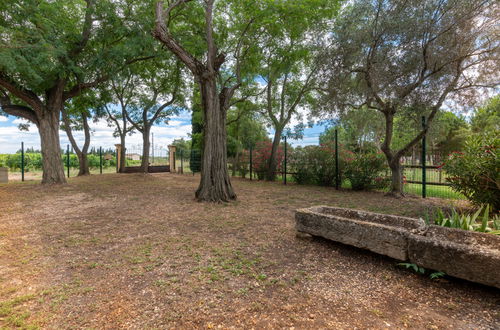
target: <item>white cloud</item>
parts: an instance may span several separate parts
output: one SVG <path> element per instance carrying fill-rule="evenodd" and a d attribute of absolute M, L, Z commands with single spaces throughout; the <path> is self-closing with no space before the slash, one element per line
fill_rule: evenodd
<path fill-rule="evenodd" d="M 14 124 L 29 124 L 30 122 L 25 119 L 19 118 L 14 120 L 11 122 Z"/>
<path fill-rule="evenodd" d="M 17 119 L 13 121 L 11 126 L 0 126 L 0 153 L 15 153 L 20 147 L 21 141 L 25 142 L 25 147 L 33 147 L 36 149 L 40 149 L 40 140 L 37 129 L 35 125 L 30 125 L 30 131 L 19 131 L 17 124 L 27 122 L 21 119 Z M 188 135 L 191 131 L 191 124 L 184 112 L 178 117 L 173 117 L 168 125 L 154 126 L 151 131 L 154 135 L 154 142 L 156 147 L 162 147 L 166 148 L 174 139 L 181 138 L 188 138 Z M 120 143 L 118 136 L 113 138 L 114 127 L 109 127 L 106 120 L 102 119 L 95 123 L 90 121 L 89 125 L 92 131 L 91 140 L 91 146 L 107 148 L 114 148 L 114 145 Z M 142 145 L 142 136 L 139 131 L 127 137 L 126 140 L 127 145 Z M 60 144 L 63 149 L 70 143 L 64 131 L 60 131 Z M 72 133 L 80 147 L 84 141 L 84 135 L 82 131 L 77 131 Z"/>
<path fill-rule="evenodd" d="M 7 122 L 8 120 L 9 119 L 5 116 L 0 116 L 0 122 Z"/>

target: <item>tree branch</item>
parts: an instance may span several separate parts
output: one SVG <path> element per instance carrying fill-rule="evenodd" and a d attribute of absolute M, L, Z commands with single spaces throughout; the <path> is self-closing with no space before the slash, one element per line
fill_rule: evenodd
<path fill-rule="evenodd" d="M 12 79 L 5 74 L 0 72 L 0 86 L 5 88 L 9 92 L 13 95 L 25 102 L 30 106 L 35 113 L 41 113 L 44 107 L 42 102 L 36 94 L 30 90 L 16 84 L 13 79 Z"/>
<path fill-rule="evenodd" d="M 165 25 L 164 15 L 169 15 L 172 10 L 182 4 L 189 2 L 190 0 L 176 0 L 164 13 L 163 8 L 163 1 L 158 1 L 156 4 L 155 18 L 156 16 L 155 27 L 151 35 L 161 42 L 183 62 L 195 76 L 200 76 L 203 71 L 203 64 L 182 47 L 171 35 L 166 24 Z"/>
<path fill-rule="evenodd" d="M 21 105 L 16 105 L 12 104 L 10 99 L 7 93 L 3 90 L 1 90 L 3 95 L 0 95 L 0 106 L 4 112 L 10 115 L 23 118 L 28 120 L 32 122 L 38 126 L 38 119 L 36 113 L 31 108 Z"/>
<path fill-rule="evenodd" d="M 73 148 L 78 155 L 81 155 L 82 152 L 75 140 L 72 132 L 70 119 L 66 109 L 63 107 L 61 111 L 63 123 L 64 123 L 64 129 Z"/>
<path fill-rule="evenodd" d="M 69 58 L 72 58 L 79 54 L 84 48 L 88 42 L 93 22 L 92 14 L 93 12 L 94 0 L 86 0 L 87 5 L 85 15 L 84 22 L 82 30 L 81 38 L 69 52 Z"/>
<path fill-rule="evenodd" d="M 86 83 L 78 83 L 72 87 L 69 91 L 63 93 L 63 100 L 65 101 L 76 96 L 80 95 L 84 90 L 95 87 L 104 82 L 108 80 L 110 76 L 106 75 L 96 78 L 94 81 Z"/>

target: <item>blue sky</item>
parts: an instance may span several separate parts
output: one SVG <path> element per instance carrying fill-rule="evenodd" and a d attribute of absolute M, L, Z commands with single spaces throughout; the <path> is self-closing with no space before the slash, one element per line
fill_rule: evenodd
<path fill-rule="evenodd" d="M 24 142 L 25 148 L 32 147 L 36 149 L 40 149 L 40 141 L 37 129 L 35 125 L 31 125 L 29 131 L 19 131 L 18 124 L 27 122 L 12 116 L 7 117 L 0 114 L 0 154 L 5 153 L 14 153 L 20 149 L 21 142 Z M 188 135 L 191 131 L 191 114 L 186 111 L 177 116 L 172 117 L 168 125 L 163 124 L 155 126 L 152 129 L 156 146 L 166 146 L 171 143 L 174 139 L 181 138 L 189 139 Z M 92 131 L 91 146 L 107 148 L 114 148 L 114 144 L 119 143 L 119 139 L 113 137 L 114 128 L 109 126 L 105 120 L 101 120 L 96 123 L 91 122 L 90 124 Z M 304 145 L 318 144 L 319 134 L 324 131 L 324 125 L 316 125 L 305 130 L 304 138 L 300 140 L 288 140 L 293 146 Z M 129 148 L 138 147 L 142 144 L 141 133 L 137 133 L 127 137 L 127 144 Z M 60 131 L 61 147 L 65 148 L 69 141 L 64 131 Z M 75 137 L 81 146 L 83 142 L 83 132 L 75 132 Z M 270 130 L 270 137 L 272 133 Z"/>

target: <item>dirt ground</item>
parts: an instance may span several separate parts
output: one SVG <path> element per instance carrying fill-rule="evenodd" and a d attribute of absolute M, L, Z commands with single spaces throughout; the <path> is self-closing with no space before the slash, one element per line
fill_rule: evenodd
<path fill-rule="evenodd" d="M 301 239 L 294 236 L 294 209 L 313 205 L 324 204 L 412 216 L 422 215 L 434 205 L 448 206 L 445 201 L 413 198 L 399 200 L 386 197 L 381 193 L 337 191 L 331 188 L 288 185 L 233 179 L 239 200 L 229 204 L 209 204 L 195 202 L 193 196 L 199 177 L 166 173 L 151 175 L 129 174 L 110 174 L 71 179 L 67 185 L 46 187 L 33 183 L 0 185 L 0 327 L 34 327 L 58 329 L 85 328 L 311 328 L 360 329 L 371 328 L 492 329 L 500 325 L 500 290 L 450 278 L 432 280 L 397 266 L 397 261 L 365 251 L 320 239 Z"/>

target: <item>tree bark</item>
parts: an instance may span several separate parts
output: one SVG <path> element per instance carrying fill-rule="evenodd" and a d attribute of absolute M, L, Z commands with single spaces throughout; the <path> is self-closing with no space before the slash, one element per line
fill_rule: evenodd
<path fill-rule="evenodd" d="M 88 156 L 87 152 L 79 152 L 81 153 L 77 153 L 77 154 L 79 161 L 79 171 L 78 176 L 83 176 L 90 175 L 90 172 L 88 162 Z"/>
<path fill-rule="evenodd" d="M 399 197 L 404 196 L 403 192 L 402 175 L 400 161 L 402 154 L 401 152 L 393 153 L 390 147 L 392 140 L 394 124 L 394 115 L 397 109 L 389 107 L 386 107 L 382 112 L 385 118 L 385 135 L 384 140 L 381 146 L 381 149 L 384 153 L 388 162 L 389 167 L 391 170 L 391 188 L 388 194 L 395 197 Z"/>
<path fill-rule="evenodd" d="M 400 159 L 396 159 L 394 158 L 389 162 L 389 166 L 391 170 L 391 189 L 389 193 L 391 195 L 398 197 L 403 196 L 403 184 L 402 167 L 400 163 Z"/>
<path fill-rule="evenodd" d="M 84 144 L 81 151 L 81 155 L 78 155 L 79 161 L 79 171 L 78 176 L 90 175 L 89 167 L 88 162 L 88 149 L 90 145 L 90 129 L 86 115 L 84 112 L 81 112 L 83 126 L 85 139 Z"/>
<path fill-rule="evenodd" d="M 142 132 L 143 138 L 143 148 L 142 155 L 141 168 L 141 172 L 146 173 L 148 173 L 149 162 L 150 146 L 150 142 L 149 138 L 150 134 L 150 129 L 145 122 L 144 127 L 144 128 Z"/>
<path fill-rule="evenodd" d="M 120 142 L 121 146 L 119 170 L 120 173 L 125 173 L 126 159 L 126 148 L 125 143 L 127 131 L 127 120 L 124 112 L 126 111 L 122 105 L 122 117 L 123 127 L 120 133 Z"/>
<path fill-rule="evenodd" d="M 42 164 L 43 168 L 42 184 L 57 184 L 66 183 L 62 158 L 61 159 L 61 154 L 59 134 L 59 111 L 52 109 L 52 111 L 45 111 L 45 116 L 38 118 L 38 128 L 41 141 Z"/>
<path fill-rule="evenodd" d="M 120 152 L 120 156 L 119 173 L 125 173 L 126 159 L 126 154 L 125 139 L 125 135 L 127 134 L 120 134 L 120 141 L 121 147 Z"/>
<path fill-rule="evenodd" d="M 266 175 L 266 180 L 269 181 L 274 181 L 276 177 L 277 164 L 278 162 L 277 157 L 277 153 L 279 146 L 280 141 L 281 141 L 282 130 L 281 128 L 277 128 L 274 135 L 271 151 L 268 168 Z"/>
<path fill-rule="evenodd" d="M 199 82 L 200 86 L 204 117 L 204 138 L 200 184 L 195 194 L 198 201 L 222 202 L 226 202 L 237 199 L 232 187 L 228 170 L 227 165 L 226 128 L 226 111 L 220 101 L 214 76 Z"/>

